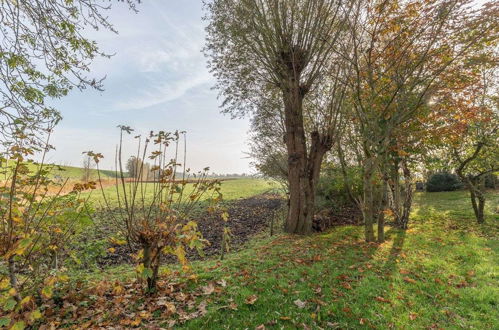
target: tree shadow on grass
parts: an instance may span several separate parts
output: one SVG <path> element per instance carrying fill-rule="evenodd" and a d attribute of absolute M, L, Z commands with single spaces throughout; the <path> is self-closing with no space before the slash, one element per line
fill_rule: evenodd
<path fill-rule="evenodd" d="M 361 248 L 365 251 L 360 268 L 357 263 L 351 262 L 351 265 L 345 265 L 345 269 L 358 269 L 359 271 L 356 276 L 360 279 L 351 283 L 352 289 L 344 291 L 345 296 L 337 301 L 341 308 L 336 308 L 332 318 L 328 320 L 342 328 L 345 327 L 365 328 L 376 327 L 387 328 L 391 320 L 385 319 L 380 320 L 378 311 L 383 304 L 389 304 L 389 298 L 392 290 L 393 276 L 398 270 L 398 261 L 401 257 L 406 237 L 406 231 L 392 227 L 385 234 L 386 242 L 382 244 L 391 244 L 389 251 L 383 252 L 383 245 L 365 243 Z M 376 260 L 381 252 L 382 258 Z M 340 281 L 340 290 L 342 284 Z"/>

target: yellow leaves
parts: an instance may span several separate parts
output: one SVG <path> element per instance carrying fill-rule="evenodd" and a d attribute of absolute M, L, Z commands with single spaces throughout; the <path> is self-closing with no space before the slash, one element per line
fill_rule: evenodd
<path fill-rule="evenodd" d="M 15 323 L 14 324 L 10 329 L 11 330 L 24 330 L 26 325 L 24 321 L 19 321 Z"/>
<path fill-rule="evenodd" d="M 115 253 L 116 249 L 112 247 L 110 248 L 108 248 L 108 252 L 111 253 Z"/>
<path fill-rule="evenodd" d="M 27 251 L 28 251 L 32 243 L 32 238 L 28 237 L 20 240 L 14 245 L 13 249 L 12 249 L 4 255 L 4 258 L 8 259 L 10 257 L 14 255 L 22 255 Z"/>
<path fill-rule="evenodd" d="M 122 239 L 119 239 L 112 237 L 108 239 L 111 244 L 117 245 L 119 246 L 124 245 L 126 244 L 126 240 Z"/>
<path fill-rule="evenodd" d="M 52 297 L 53 295 L 53 290 L 51 286 L 46 286 L 41 290 L 41 294 L 44 298 L 48 299 Z"/>
<path fill-rule="evenodd" d="M 8 292 L 9 296 L 13 297 L 14 296 L 18 293 L 17 292 L 15 288 L 10 288 Z"/>
<path fill-rule="evenodd" d="M 0 282 L 0 290 L 4 290 L 7 289 L 10 285 L 9 280 L 7 278 L 3 278 Z"/>

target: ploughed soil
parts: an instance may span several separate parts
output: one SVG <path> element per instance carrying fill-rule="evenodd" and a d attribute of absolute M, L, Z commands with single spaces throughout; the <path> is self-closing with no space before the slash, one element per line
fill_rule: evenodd
<path fill-rule="evenodd" d="M 226 206 L 229 217 L 227 222 L 223 221 L 219 215 L 205 213 L 196 218 L 200 232 L 209 243 L 203 250 L 205 257 L 220 255 L 224 226 L 230 229 L 231 235 L 229 247 L 231 252 L 238 249 L 255 235 L 266 231 L 270 234 L 270 226 L 273 219 L 275 227 L 282 226 L 282 217 L 278 216 L 285 206 L 286 201 L 281 195 L 266 193 L 248 198 L 231 202 Z M 313 225 L 314 231 L 323 231 L 331 227 L 341 225 L 355 225 L 361 223 L 362 216 L 357 207 L 345 207 L 340 209 L 330 210 L 323 210 L 314 216 Z M 138 251 L 139 247 L 132 247 L 132 251 L 127 245 L 113 246 L 114 250 L 98 260 L 99 265 L 104 266 L 115 265 L 125 263 L 134 263 L 132 256 Z M 203 258 L 195 251 L 188 251 L 189 260 Z M 177 258 L 168 255 L 166 262 L 175 262 Z"/>
<path fill-rule="evenodd" d="M 219 215 L 205 213 L 196 218 L 198 228 L 202 235 L 209 243 L 203 250 L 205 257 L 221 254 L 221 248 L 224 226 L 230 228 L 231 236 L 229 247 L 231 252 L 240 247 L 255 235 L 269 228 L 272 219 L 276 218 L 279 211 L 286 201 L 280 195 L 267 193 L 232 202 L 227 205 L 227 210 L 229 217 L 227 222 L 223 221 Z M 113 246 L 115 252 L 109 253 L 98 261 L 101 266 L 121 264 L 134 262 L 131 256 L 139 249 L 132 247 L 133 251 L 126 245 Z M 188 259 L 198 259 L 202 257 L 195 251 L 188 251 Z M 171 261 L 175 261 L 175 257 L 171 256 Z M 166 261 L 170 261 L 169 255 Z"/>

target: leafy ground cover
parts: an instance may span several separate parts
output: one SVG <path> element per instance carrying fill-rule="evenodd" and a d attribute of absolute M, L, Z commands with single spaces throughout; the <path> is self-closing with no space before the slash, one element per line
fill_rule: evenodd
<path fill-rule="evenodd" d="M 114 326 L 148 328 L 222 329 L 363 328 L 450 329 L 457 328 L 498 329 L 499 276 L 498 255 L 498 215 L 495 208 L 499 201 L 499 193 L 490 193 L 486 225 L 480 226 L 475 223 L 465 191 L 446 193 L 418 193 L 410 229 L 405 231 L 389 227 L 384 244 L 364 243 L 362 226 L 347 225 L 335 227 L 325 232 L 303 237 L 280 234 L 270 237 L 267 230 L 246 244 L 245 248 L 229 255 L 222 261 L 214 259 L 192 262 L 193 272 L 179 273 L 176 266 L 165 267 L 157 293 L 143 296 L 133 270 L 128 264 L 93 272 L 83 272 L 71 277 L 66 289 L 56 290 L 52 298 L 45 301 L 44 305 L 46 326 L 77 328 Z"/>

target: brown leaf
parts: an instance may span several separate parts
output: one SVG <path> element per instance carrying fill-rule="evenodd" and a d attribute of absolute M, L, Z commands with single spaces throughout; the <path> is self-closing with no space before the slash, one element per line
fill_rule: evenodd
<path fill-rule="evenodd" d="M 252 305 L 257 301 L 258 297 L 257 295 L 251 295 L 245 299 L 245 303 L 251 305 Z"/>
<path fill-rule="evenodd" d="M 255 330 L 265 330 L 266 328 L 264 324 L 262 324 L 256 327 L 255 326 Z"/>
<path fill-rule="evenodd" d="M 413 283 L 413 284 L 417 282 L 413 279 L 408 277 L 404 277 L 403 280 L 408 283 Z"/>
<path fill-rule="evenodd" d="M 416 319 L 418 314 L 416 313 L 410 312 L 409 314 L 409 318 L 410 320 L 414 320 Z"/>
<path fill-rule="evenodd" d="M 342 282 L 341 285 L 343 287 L 346 289 L 351 290 L 352 288 L 353 287 L 349 284 L 351 283 L 346 282 Z"/>
<path fill-rule="evenodd" d="M 306 302 L 302 301 L 299 299 L 298 299 L 293 302 L 293 303 L 301 309 L 305 307 L 306 306 Z"/>
<path fill-rule="evenodd" d="M 384 298 L 380 296 L 377 296 L 375 299 L 380 302 L 389 303 L 390 303 L 392 302 L 388 299 Z"/>
<path fill-rule="evenodd" d="M 212 283 L 210 283 L 206 286 L 202 287 L 203 294 L 205 295 L 209 295 L 213 293 L 215 289 L 215 288 Z"/>
<path fill-rule="evenodd" d="M 406 275 L 410 274 L 410 271 L 409 271 L 405 269 L 400 269 L 399 272 L 401 274 Z"/>

